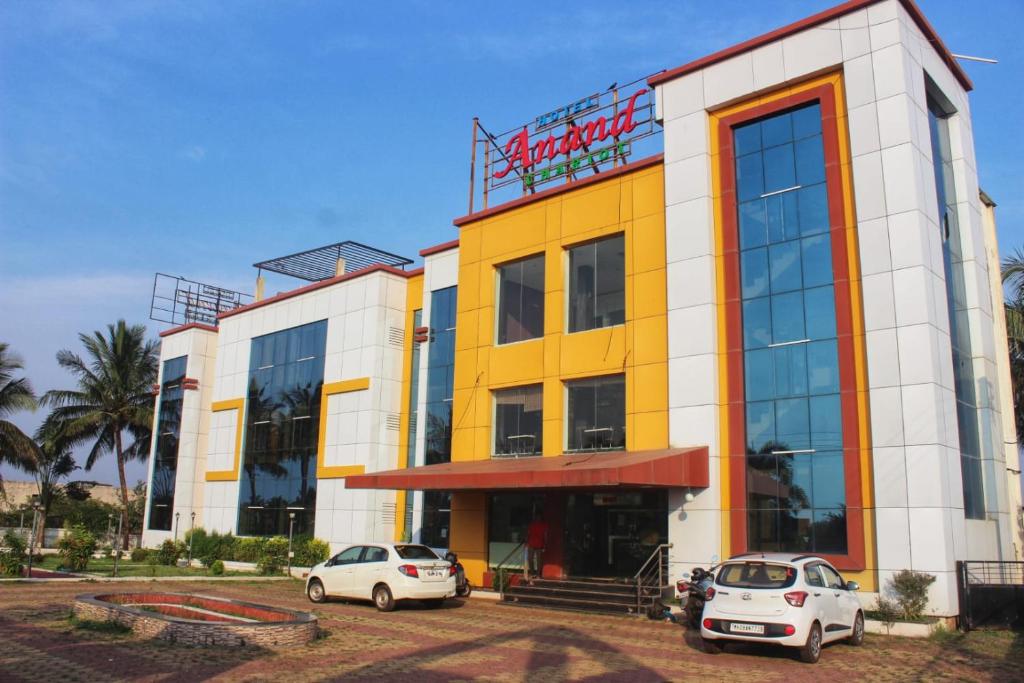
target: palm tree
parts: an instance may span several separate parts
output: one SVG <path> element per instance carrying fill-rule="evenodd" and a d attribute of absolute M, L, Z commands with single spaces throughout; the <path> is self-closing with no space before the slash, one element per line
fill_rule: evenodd
<path fill-rule="evenodd" d="M 78 334 L 86 353 L 87 360 L 66 349 L 57 353 L 58 364 L 76 376 L 77 388 L 72 390 L 51 390 L 44 395 L 43 402 L 53 408 L 51 418 L 61 426 L 62 432 L 70 445 L 92 442 L 85 464 L 85 470 L 90 470 L 103 453 L 112 452 L 116 455 L 122 502 L 122 526 L 125 548 L 129 539 L 128 509 L 130 504 L 125 471 L 126 462 L 148 456 L 153 414 L 153 400 L 151 388 L 157 377 L 158 361 L 157 343 L 145 340 L 145 327 L 141 325 L 128 326 L 123 319 L 107 327 L 106 334 L 100 331 Z M 125 436 L 133 440 L 126 445 Z"/>
<path fill-rule="evenodd" d="M 23 368 L 22 359 L 10 352 L 8 343 L 0 342 L 0 464 L 7 463 L 20 468 L 34 448 L 32 440 L 7 418 L 17 411 L 26 410 L 34 410 L 37 406 L 37 401 L 28 379 L 23 377 L 14 380 L 14 372 Z M 3 481 L 0 475 L 0 493 L 3 493 Z"/>
<path fill-rule="evenodd" d="M 35 435 L 36 446 L 22 464 L 22 468 L 33 476 L 36 482 L 41 509 L 41 513 L 44 523 L 38 526 L 36 544 L 42 547 L 46 518 L 53 504 L 63 496 L 63 487 L 59 484 L 60 480 L 66 477 L 78 467 L 71 452 L 71 445 L 56 421 L 49 418 L 40 426 Z"/>
<path fill-rule="evenodd" d="M 1009 289 L 1005 306 L 1006 323 L 1008 340 L 1015 420 L 1019 446 L 1024 446 L 1024 250 L 1018 248 L 1002 261 L 1002 281 Z"/>

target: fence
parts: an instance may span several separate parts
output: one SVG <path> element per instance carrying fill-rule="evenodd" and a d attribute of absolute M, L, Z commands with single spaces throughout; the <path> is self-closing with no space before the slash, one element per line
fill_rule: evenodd
<path fill-rule="evenodd" d="M 957 565 L 959 608 L 959 627 L 966 631 L 982 627 L 1005 628 L 1021 628 L 1024 624 L 1024 562 L 1012 561 L 958 561 Z"/>

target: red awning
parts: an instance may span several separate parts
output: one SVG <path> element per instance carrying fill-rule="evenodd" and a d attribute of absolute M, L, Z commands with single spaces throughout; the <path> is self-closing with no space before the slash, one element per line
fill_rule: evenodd
<path fill-rule="evenodd" d="M 470 461 L 461 461 L 349 476 L 345 478 L 347 489 L 442 490 L 446 491 L 536 488 L 654 487 L 667 488 L 684 487 L 705 488 L 709 485 L 708 450 L 705 446 L 681 449 L 577 453 L 554 457 L 495 458 Z"/>

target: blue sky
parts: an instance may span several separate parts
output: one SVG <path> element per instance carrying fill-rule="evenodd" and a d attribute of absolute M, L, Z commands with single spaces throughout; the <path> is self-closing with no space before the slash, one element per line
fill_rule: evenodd
<path fill-rule="evenodd" d="M 460 2 L 36 2 L 9 0 L 0 6 L 0 333 L 25 358 L 28 373 L 40 391 L 69 383 L 53 359 L 59 348 L 77 348 L 77 334 L 123 317 L 161 329 L 147 320 L 153 273 L 157 270 L 252 292 L 253 262 L 344 239 L 356 239 L 414 257 L 419 248 L 458 237 L 450 219 L 466 212 L 470 120 L 476 115 L 492 129 L 505 129 L 576 97 L 683 63 L 829 7 L 830 0 L 794 0 L 760 3 L 732 0 L 623 3 L 600 0 L 567 5 Z M 992 0 L 980 11 L 959 0 L 920 0 L 923 10 L 953 52 L 998 58 L 999 65 L 964 63 L 976 86 L 971 98 L 981 186 L 996 200 L 1003 252 L 1024 245 L 1021 118 L 1024 62 L 1018 28 L 1024 23 L 1024 6 L 1018 0 Z M 84 477 L 117 481 L 111 457 Z M 270 281 L 269 292 L 295 287 L 296 281 Z M 141 463 L 128 471 L 132 481 L 145 476 Z M 22 427 L 33 428 L 41 416 L 24 415 Z"/>

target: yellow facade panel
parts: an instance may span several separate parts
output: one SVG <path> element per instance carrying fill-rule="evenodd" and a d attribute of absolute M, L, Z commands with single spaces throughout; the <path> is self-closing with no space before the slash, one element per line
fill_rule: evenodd
<path fill-rule="evenodd" d="M 474 310 L 481 305 L 480 293 L 479 267 L 476 262 L 466 265 L 462 259 L 462 243 L 466 240 L 463 238 L 460 242 L 460 261 L 457 302 L 457 311 L 460 315 L 462 311 Z"/>
<path fill-rule="evenodd" d="M 633 202 L 632 218 L 636 220 L 648 216 L 654 216 L 663 221 L 664 211 L 664 184 L 662 174 L 655 172 L 642 172 L 635 175 L 632 180 L 631 195 Z"/>
<path fill-rule="evenodd" d="M 490 356 L 490 364 L 489 379 L 492 386 L 521 384 L 530 381 L 540 381 L 543 377 L 544 342 L 542 338 L 532 340 L 497 346 L 492 349 Z"/>
<path fill-rule="evenodd" d="M 475 386 L 477 382 L 477 350 L 475 347 L 468 349 L 455 351 L 454 358 L 455 367 L 454 372 L 454 390 L 469 389 Z"/>
<path fill-rule="evenodd" d="M 564 377 L 578 377 L 589 373 L 604 374 L 623 369 L 623 363 L 629 361 L 626 357 L 626 341 L 627 337 L 625 325 L 597 329 L 562 336 L 560 374 Z"/>
<path fill-rule="evenodd" d="M 456 322 L 455 350 L 460 350 L 475 349 L 478 345 L 478 321 L 480 313 L 478 309 L 457 311 Z"/>
<path fill-rule="evenodd" d="M 636 366 L 633 372 L 634 384 L 634 391 L 633 410 L 638 413 L 643 413 L 663 411 L 668 399 L 668 366 L 666 362 Z"/>
<path fill-rule="evenodd" d="M 634 321 L 632 338 L 633 342 L 632 351 L 634 362 L 638 365 L 642 365 L 661 362 L 667 357 L 667 319 L 663 316 L 652 316 Z"/>
<path fill-rule="evenodd" d="M 666 411 L 638 413 L 635 416 L 634 429 L 633 450 L 646 450 L 663 449 L 668 447 L 668 415 Z"/>
<path fill-rule="evenodd" d="M 667 304 L 666 270 L 663 265 L 662 269 L 652 270 L 632 275 L 632 296 L 631 301 L 633 308 L 631 318 L 640 319 L 655 316 L 666 316 Z"/>
<path fill-rule="evenodd" d="M 653 214 L 642 218 L 635 219 L 632 223 L 632 236 L 630 257 L 632 260 L 634 273 L 641 273 L 666 267 L 665 226 L 663 215 Z"/>
<path fill-rule="evenodd" d="M 607 183 L 563 196 L 561 216 L 561 235 L 563 239 L 582 234 L 595 229 L 617 224 L 621 222 L 621 184 L 617 179 Z"/>

